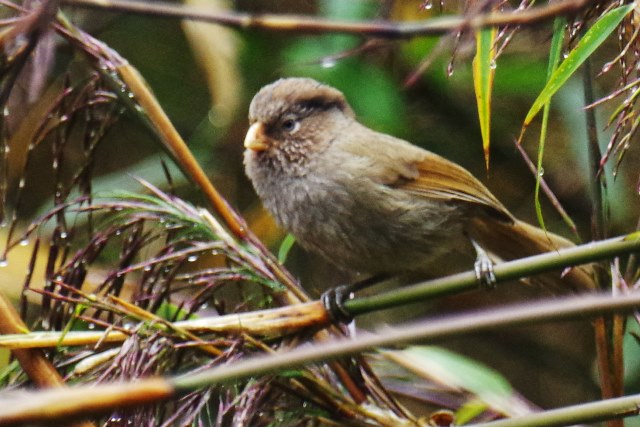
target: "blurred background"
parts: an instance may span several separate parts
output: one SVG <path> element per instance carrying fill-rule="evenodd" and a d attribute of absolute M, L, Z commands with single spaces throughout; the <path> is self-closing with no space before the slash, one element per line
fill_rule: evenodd
<path fill-rule="evenodd" d="M 285 236 L 263 209 L 242 169 L 242 142 L 246 131 L 248 103 L 259 88 L 283 76 L 310 76 L 342 90 L 361 121 L 376 130 L 398 136 L 462 164 L 489 187 L 517 217 L 536 224 L 533 190 L 536 182 L 515 146 L 525 115 L 545 82 L 551 33 L 551 22 L 519 31 L 497 60 L 492 107 L 490 169 L 485 169 L 471 67 L 476 42 L 471 35 L 432 36 L 398 41 L 331 34 L 322 35 L 232 30 L 212 25 L 122 13 L 90 12 L 68 8 L 72 21 L 104 42 L 137 67 L 156 94 L 165 111 L 224 197 L 247 219 L 252 229 L 276 253 Z M 499 371 L 528 399 L 545 408 L 598 398 L 591 325 L 585 321 L 488 333 L 439 344 L 472 357 Z M 589 241 L 591 209 L 582 77 L 579 72 L 553 99 L 544 164 L 544 177 L 576 224 L 582 241 Z M 117 188 L 142 191 L 133 175 L 167 189 L 167 180 L 159 162 L 166 158 L 152 136 L 134 116 L 126 115 L 112 129 L 96 155 L 94 191 Z M 259 1 L 187 0 L 186 4 L 216 10 L 315 15 L 335 19 L 363 19 L 388 18 L 405 21 L 417 20 L 444 13 L 459 13 L 458 5 L 414 0 L 378 1 L 373 0 Z M 82 72 L 83 64 L 68 46 L 52 36 L 57 55 L 41 62 L 42 90 L 34 92 L 34 85 L 23 83 L 25 95 L 14 107 L 24 109 L 24 120 L 11 124 L 13 135 L 24 136 L 25 141 L 68 77 Z M 10 151 L 8 200 L 11 207 L 18 181 L 27 178 L 23 202 L 13 208 L 24 223 L 51 207 L 51 146 L 44 144 L 35 148 L 25 171 L 26 146 Z M 634 231 L 640 210 L 640 200 L 636 190 L 640 152 L 635 142 L 627 154 L 615 178 L 608 167 L 606 171 L 610 236 Z M 400 313 L 384 313 L 360 321 L 363 326 L 391 322 L 429 313 L 456 311 L 546 296 L 536 289 L 510 284 L 490 293 L 479 291 Z M 286 264 L 313 297 L 348 279 L 294 245 Z M 0 277 L 14 299 L 20 294 L 25 264 L 12 260 L 0 273 Z M 578 240 L 543 196 L 542 203 L 547 228 L 559 234 Z M 639 391 L 637 346 L 630 337 L 627 359 L 630 391 Z M 171 167 L 176 194 L 196 204 L 204 204 L 202 197 Z M 616 55 L 618 45 L 614 38 L 594 55 L 592 75 Z M 602 148 L 607 144 L 612 130 L 605 127 L 614 105 L 596 108 Z M 529 127 L 522 144 L 533 160 L 537 156 L 539 120 Z M 617 82 L 615 72 L 594 79 L 597 98 L 609 93 Z M 72 151 L 62 173 L 71 177 L 74 169 Z M 15 260 L 21 256 L 20 249 L 10 254 Z"/>

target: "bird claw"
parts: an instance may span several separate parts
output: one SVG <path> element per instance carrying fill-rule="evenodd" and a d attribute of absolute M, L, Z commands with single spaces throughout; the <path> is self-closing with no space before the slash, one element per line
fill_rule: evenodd
<path fill-rule="evenodd" d="M 332 288 L 323 293 L 321 297 L 322 303 L 330 318 L 334 323 L 343 324 L 348 324 L 353 320 L 353 316 L 344 306 L 345 301 L 351 298 L 352 294 L 352 290 L 350 286 L 337 286 L 339 287 Z"/>
<path fill-rule="evenodd" d="M 497 280 L 493 268 L 493 262 L 487 257 L 479 257 L 474 264 L 474 269 L 476 278 L 480 287 L 484 289 L 489 290 L 495 289 L 497 284 Z"/>
<path fill-rule="evenodd" d="M 493 262 L 485 250 L 476 242 L 472 239 L 470 239 L 473 246 L 476 252 L 476 260 L 474 264 L 474 269 L 476 278 L 480 287 L 486 290 L 490 290 L 495 289 L 497 282 L 493 267 L 494 263 Z"/>
<path fill-rule="evenodd" d="M 389 274 L 378 274 L 348 285 L 340 286 L 330 289 L 322 294 L 321 300 L 325 309 L 334 323 L 348 324 L 352 321 L 354 316 L 344 306 L 344 302 L 352 298 L 354 292 L 367 288 L 389 278 Z"/>

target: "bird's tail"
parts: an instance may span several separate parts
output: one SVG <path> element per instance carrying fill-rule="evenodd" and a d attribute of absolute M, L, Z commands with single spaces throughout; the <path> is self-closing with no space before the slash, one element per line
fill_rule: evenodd
<path fill-rule="evenodd" d="M 487 217 L 473 219 L 468 226 L 467 232 L 471 238 L 489 253 L 505 261 L 526 257 L 546 252 L 550 252 L 574 246 L 569 240 L 518 220 L 507 222 Z M 546 273 L 535 277 L 534 281 L 557 290 L 571 290 L 575 291 L 591 289 L 595 288 L 592 266 L 588 265 L 574 267 L 563 274 L 559 272 Z"/>

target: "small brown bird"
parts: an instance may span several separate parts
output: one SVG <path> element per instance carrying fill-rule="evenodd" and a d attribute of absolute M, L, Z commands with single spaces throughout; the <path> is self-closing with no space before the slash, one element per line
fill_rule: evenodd
<path fill-rule="evenodd" d="M 244 160 L 246 172 L 267 209 L 273 214 L 280 225 L 293 234 L 303 247 L 322 256 L 342 269 L 375 275 L 428 272 L 430 268 L 461 251 L 471 251 L 471 240 L 497 259 L 509 260 L 572 246 L 570 241 L 515 219 L 487 188 L 462 167 L 435 154 L 388 135 L 376 132 L 356 122 L 354 114 L 341 91 L 307 78 L 286 78 L 265 86 L 254 97 L 249 110 L 250 128 L 246 136 Z M 543 281 L 573 289 L 593 288 L 588 268 L 574 268 L 562 280 L 559 273 L 543 275 Z"/>

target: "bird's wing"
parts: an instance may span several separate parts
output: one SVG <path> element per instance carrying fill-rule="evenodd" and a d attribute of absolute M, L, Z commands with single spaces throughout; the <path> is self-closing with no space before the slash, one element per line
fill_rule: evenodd
<path fill-rule="evenodd" d="M 486 187 L 464 168 L 440 156 L 397 138 L 370 130 L 356 122 L 352 122 L 354 129 L 345 133 L 345 138 L 340 139 L 341 151 L 349 151 L 354 162 L 358 162 L 358 167 L 363 170 L 365 175 L 372 177 L 381 184 L 430 199 L 440 200 L 444 202 L 456 202 L 479 208 L 478 211 L 508 222 L 513 222 L 514 218 Z M 367 146 L 362 144 L 362 139 L 373 142 Z"/>
<path fill-rule="evenodd" d="M 511 222 L 514 218 L 486 187 L 465 169 L 460 166 L 433 153 L 423 151 L 424 157 L 413 165 L 419 173 L 411 179 L 401 178 L 394 183 L 389 183 L 389 185 L 415 194 L 434 199 L 439 199 L 445 201 L 458 201 L 475 205 L 490 214 Z"/>

